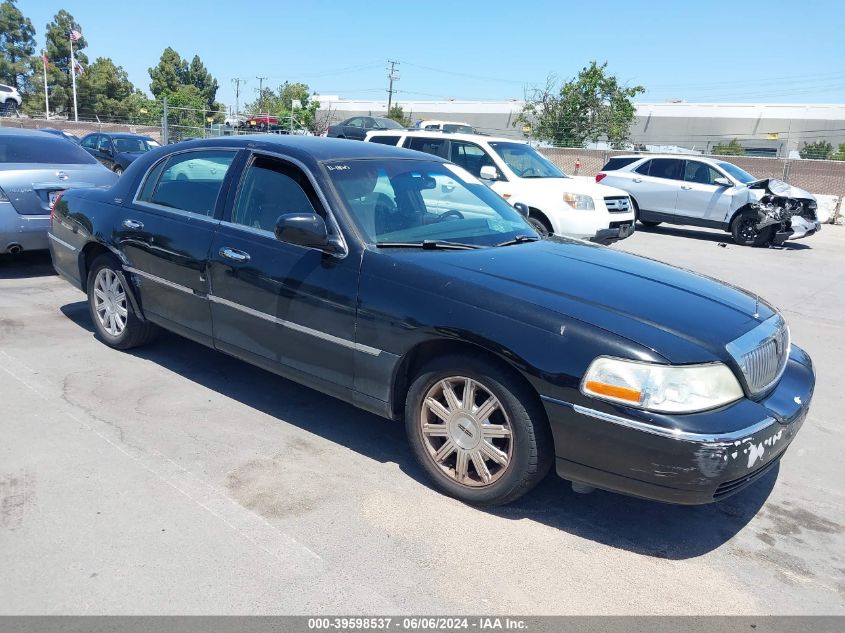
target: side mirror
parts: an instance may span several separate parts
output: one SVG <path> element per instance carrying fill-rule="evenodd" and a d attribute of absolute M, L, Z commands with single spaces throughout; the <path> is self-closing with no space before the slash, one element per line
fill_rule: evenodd
<path fill-rule="evenodd" d="M 499 180 L 498 172 L 495 166 L 490 165 L 486 165 L 481 167 L 480 174 L 480 178 L 484 180 Z"/>
<path fill-rule="evenodd" d="M 528 217 L 529 213 L 529 208 L 526 204 L 517 202 L 512 205 L 523 217 Z"/>
<path fill-rule="evenodd" d="M 733 183 L 729 179 L 725 177 L 720 177 L 713 180 L 714 184 L 718 186 L 725 187 L 732 187 Z"/>
<path fill-rule="evenodd" d="M 322 217 L 314 213 L 300 212 L 283 214 L 277 220 L 274 233 L 277 240 L 309 248 L 313 248 L 332 253 L 340 252 L 343 247 L 341 242 L 338 238 L 328 235 L 328 229 Z"/>

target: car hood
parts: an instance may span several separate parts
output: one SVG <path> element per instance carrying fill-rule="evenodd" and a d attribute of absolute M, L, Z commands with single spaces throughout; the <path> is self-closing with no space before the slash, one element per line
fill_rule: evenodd
<path fill-rule="evenodd" d="M 681 363 L 707 362 L 728 357 L 724 346 L 774 314 L 774 310 L 754 295 L 710 278 L 655 261 L 586 242 L 561 238 L 504 247 L 463 251 L 393 251 L 389 256 L 426 270 L 424 275 L 402 274 L 418 288 L 486 309 L 510 319 L 530 320 L 544 310 L 596 326 L 649 348 L 670 362 Z M 525 310 L 526 304 L 534 305 L 535 310 Z"/>
<path fill-rule="evenodd" d="M 597 183 L 592 179 L 579 177 L 567 177 L 563 178 L 519 178 L 519 183 L 539 193 L 551 195 L 561 195 L 565 192 L 584 194 L 596 197 L 623 196 L 628 196 L 627 192 L 617 188 Z"/>
<path fill-rule="evenodd" d="M 775 179 L 762 179 L 745 185 L 749 190 L 760 190 L 760 195 L 766 192 L 777 196 L 798 199 L 815 200 L 815 196 L 809 192 L 800 188 L 791 185 L 781 180 Z"/>

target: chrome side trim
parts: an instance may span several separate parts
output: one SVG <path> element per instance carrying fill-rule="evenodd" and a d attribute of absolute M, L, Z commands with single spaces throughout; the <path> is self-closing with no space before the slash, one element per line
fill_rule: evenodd
<path fill-rule="evenodd" d="M 77 252 L 78 248 L 57 237 L 51 233 L 48 232 L 48 238 L 60 245 L 68 249 L 72 252 Z"/>
<path fill-rule="evenodd" d="M 123 266 L 124 271 L 131 273 L 154 282 L 188 294 L 195 294 L 193 290 L 190 288 L 137 269 L 133 267 Z"/>
<path fill-rule="evenodd" d="M 720 434 L 696 433 L 662 427 L 635 420 L 630 419 L 546 396 L 540 396 L 544 401 L 570 408 L 577 413 L 643 432 L 678 440 L 699 443 L 717 443 L 736 442 L 748 438 L 756 433 L 777 423 L 774 418 L 768 417 L 761 421 L 739 430 Z"/>
<path fill-rule="evenodd" d="M 292 322 L 283 320 L 266 313 L 228 300 L 214 295 L 209 295 L 208 298 L 213 302 L 277 324 L 290 329 L 358 351 L 375 356 L 379 356 L 383 350 L 378 349 L 348 340 Z"/>

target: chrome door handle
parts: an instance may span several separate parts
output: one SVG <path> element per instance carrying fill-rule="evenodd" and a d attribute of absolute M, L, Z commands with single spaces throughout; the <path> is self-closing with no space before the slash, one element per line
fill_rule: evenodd
<path fill-rule="evenodd" d="M 132 230 L 142 230 L 144 227 L 143 223 L 139 221 L 127 219 L 122 222 L 122 226 L 127 229 Z"/>
<path fill-rule="evenodd" d="M 681 189 L 688 190 L 692 189 L 692 187 L 688 185 L 683 185 L 682 184 Z"/>
<path fill-rule="evenodd" d="M 633 182 L 637 183 L 641 183 L 642 181 L 642 179 L 640 178 L 635 178 L 634 177 Z"/>
<path fill-rule="evenodd" d="M 250 260 L 250 256 L 248 253 L 228 247 L 224 247 L 219 250 L 220 256 L 229 260 L 240 263 L 248 262 Z"/>

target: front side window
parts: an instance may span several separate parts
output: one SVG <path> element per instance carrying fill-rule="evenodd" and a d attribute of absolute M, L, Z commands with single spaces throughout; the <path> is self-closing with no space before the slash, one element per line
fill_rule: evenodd
<path fill-rule="evenodd" d="M 88 149 L 95 149 L 97 145 L 98 139 L 98 135 L 89 135 L 84 138 L 80 143 L 81 146 Z"/>
<path fill-rule="evenodd" d="M 715 185 L 715 179 L 722 177 L 721 174 L 707 164 L 697 161 L 693 161 L 687 160 L 684 172 L 684 181 L 691 182 L 700 184 Z"/>
<path fill-rule="evenodd" d="M 316 208 L 320 206 L 310 183 L 301 170 L 294 166 L 279 160 L 258 156 L 247 169 L 239 189 L 231 220 L 233 223 L 273 233 L 280 215 L 292 213 L 317 213 Z"/>
<path fill-rule="evenodd" d="M 475 176 L 480 178 L 480 171 L 483 166 L 496 166 L 492 159 L 482 148 L 475 144 L 463 141 L 451 141 L 450 146 L 450 154 L 449 159 L 453 162 L 461 166 Z"/>
<path fill-rule="evenodd" d="M 381 159 L 337 161 L 326 164 L 327 173 L 348 212 L 369 243 L 386 247 L 396 243 L 421 243 L 427 240 L 489 246 L 513 239 L 516 235 L 537 236 L 521 215 L 499 196 L 462 168 L 451 164 L 425 160 Z"/>
<path fill-rule="evenodd" d="M 506 142 L 490 142 L 489 144 L 515 174 L 521 178 L 562 178 L 566 177 L 564 173 L 552 163 L 533 148 L 524 143 Z"/>
<path fill-rule="evenodd" d="M 206 150 L 173 155 L 150 172 L 138 196 L 139 201 L 206 216 L 213 216 L 217 198 L 228 169 L 234 158 L 235 152 L 223 150 Z"/>
<path fill-rule="evenodd" d="M 111 143 L 108 137 L 102 136 L 101 135 L 98 145 L 97 149 L 100 151 L 107 151 L 111 149 Z"/>

